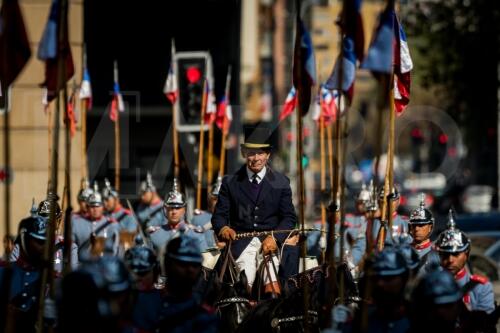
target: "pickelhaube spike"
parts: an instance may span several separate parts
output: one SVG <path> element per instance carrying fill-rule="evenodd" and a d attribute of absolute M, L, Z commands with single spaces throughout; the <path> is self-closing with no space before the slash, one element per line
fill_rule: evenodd
<path fill-rule="evenodd" d="M 118 196 L 118 192 L 113 189 L 110 182 L 106 177 L 104 180 L 105 185 L 102 192 L 102 195 L 104 199 L 107 199 L 111 197 L 117 198 Z"/>
<path fill-rule="evenodd" d="M 35 199 L 33 196 L 32 201 L 32 205 L 30 210 L 30 214 L 32 218 L 33 217 L 37 215 L 38 215 L 37 210 L 36 201 L 35 203 Z"/>
<path fill-rule="evenodd" d="M 98 183 L 99 182 L 95 181 L 93 187 L 93 192 L 88 199 L 88 205 L 92 207 L 96 207 L 101 206 L 103 205 L 102 196 L 100 192 L 99 191 Z"/>
<path fill-rule="evenodd" d="M 372 211 L 376 211 L 379 209 L 377 197 L 377 190 L 374 184 L 373 178 L 372 180 L 371 178 L 368 190 L 370 194 L 370 199 L 369 203 L 367 207 L 367 210 Z"/>
<path fill-rule="evenodd" d="M 178 182 L 176 178 L 173 179 L 173 184 L 172 189 L 167 195 L 164 206 L 167 207 L 175 207 L 179 208 L 184 207 L 186 206 L 186 202 L 183 195 L 179 192 L 178 187 Z"/>
<path fill-rule="evenodd" d="M 367 202 L 370 200 L 370 193 L 368 189 L 367 188 L 365 183 L 363 183 L 360 191 L 357 198 L 358 201 Z"/>
<path fill-rule="evenodd" d="M 450 230 L 454 230 L 456 227 L 456 223 L 454 217 L 453 208 L 450 208 L 448 214 L 448 221 L 447 225 Z"/>
<path fill-rule="evenodd" d="M 460 230 L 456 226 L 455 218 L 452 209 L 450 209 L 448 215 L 448 220 L 447 229 L 440 234 L 435 244 L 438 251 L 446 253 L 457 253 L 467 251 L 470 249 L 470 241 L 468 237 Z"/>
<path fill-rule="evenodd" d="M 148 171 L 146 176 L 146 180 L 141 182 L 141 184 L 140 189 L 141 193 L 150 192 L 156 192 L 156 188 L 153 183 L 153 179 L 152 175 L 150 171 Z"/>
<path fill-rule="evenodd" d="M 81 181 L 81 187 L 77 197 L 79 202 L 86 201 L 87 201 L 90 196 L 92 193 L 93 192 L 90 186 L 89 180 L 85 177 L 83 177 Z"/>
<path fill-rule="evenodd" d="M 426 197 L 424 193 L 421 194 L 421 199 L 419 207 L 412 211 L 410 215 L 409 222 L 410 225 L 418 225 L 433 224 L 434 222 L 434 218 L 432 214 L 425 206 L 425 197 Z"/>
<path fill-rule="evenodd" d="M 222 178 L 223 177 L 219 176 L 218 177 L 212 188 L 211 195 L 214 196 L 218 196 L 219 194 L 220 188 L 222 184 Z"/>

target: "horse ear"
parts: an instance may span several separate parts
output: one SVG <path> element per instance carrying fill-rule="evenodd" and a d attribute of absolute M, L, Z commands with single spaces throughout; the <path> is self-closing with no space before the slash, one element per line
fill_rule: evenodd
<path fill-rule="evenodd" d="M 248 284 L 248 280 L 246 275 L 245 270 L 242 270 L 240 273 L 239 277 L 239 281 L 242 285 L 246 287 Z"/>

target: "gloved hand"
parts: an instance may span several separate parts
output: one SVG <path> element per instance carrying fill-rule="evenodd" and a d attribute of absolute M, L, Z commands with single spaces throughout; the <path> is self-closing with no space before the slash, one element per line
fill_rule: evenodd
<path fill-rule="evenodd" d="M 221 239 L 228 242 L 236 239 L 236 231 L 229 227 L 230 226 L 225 226 L 220 230 L 219 235 Z"/>
<path fill-rule="evenodd" d="M 277 245 L 275 239 L 270 235 L 266 237 L 262 243 L 262 250 L 264 255 L 266 255 L 275 252 L 277 249 Z"/>
<path fill-rule="evenodd" d="M 349 321 L 352 317 L 352 311 L 349 307 L 342 305 L 337 305 L 333 307 L 332 312 L 332 321 L 337 324 L 343 324 Z"/>

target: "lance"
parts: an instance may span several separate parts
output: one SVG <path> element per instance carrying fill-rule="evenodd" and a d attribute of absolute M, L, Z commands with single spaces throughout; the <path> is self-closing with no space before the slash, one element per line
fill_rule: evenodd
<path fill-rule="evenodd" d="M 38 316 L 36 329 L 38 333 L 44 332 L 44 312 L 46 292 L 45 286 L 47 286 L 49 293 L 48 297 L 52 300 L 55 300 L 54 279 L 54 269 L 53 260 L 55 243 L 56 221 L 57 190 L 58 186 L 58 167 L 60 120 L 61 99 L 59 90 L 56 97 L 56 105 L 54 117 L 54 124 L 51 155 L 51 168 L 48 195 L 48 199 L 50 203 L 50 208 L 49 221 L 44 251 L 44 258 L 45 266 L 43 269 L 40 287 Z M 63 84 L 65 87 L 66 69 L 64 59 L 61 55 L 64 50 L 63 42 L 68 33 L 67 24 L 68 0 L 62 0 L 58 3 L 59 9 L 58 52 L 57 53 L 57 79 L 56 90 Z M 53 331 L 52 325 L 49 325 L 48 332 Z"/>
<path fill-rule="evenodd" d="M 322 97 L 321 90 L 319 90 L 319 103 L 320 107 L 319 124 L 320 130 L 319 134 L 320 140 L 320 188 L 322 195 L 326 190 L 326 172 L 325 143 L 325 121 L 323 112 L 322 107 Z M 320 239 L 324 239 L 325 235 L 326 225 L 326 209 L 324 200 L 321 200 L 321 227 L 322 233 Z M 321 261 L 325 263 L 325 249 L 321 241 L 320 243 L 321 251 Z"/>
<path fill-rule="evenodd" d="M 73 103 L 73 107 L 74 109 L 77 87 L 75 81 L 73 83 L 72 99 L 68 100 L 66 83 L 63 88 L 63 93 L 65 113 L 64 112 L 65 128 L 65 183 L 63 201 L 65 198 L 64 219 L 64 236 L 63 259 L 63 264 L 64 274 L 71 272 L 71 253 L 72 241 L 71 218 L 72 209 L 71 202 L 71 120 L 69 117 L 69 112 L 68 103 Z"/>
<path fill-rule="evenodd" d="M 176 126 L 177 120 L 177 115 L 178 103 L 177 101 L 172 104 L 173 111 L 172 109 L 172 137 L 174 153 L 174 177 L 177 178 L 179 177 L 179 171 L 180 163 L 178 137 L 177 124 Z M 175 41 L 173 38 L 171 41 L 171 63 L 173 63 L 174 71 L 177 72 L 177 67 L 174 61 L 176 51 L 175 48 Z"/>
<path fill-rule="evenodd" d="M 88 171 L 87 148 L 86 144 L 87 122 L 87 111 L 88 103 L 86 99 L 81 100 L 81 178 L 88 178 Z M 84 43 L 83 48 L 83 56 L 82 54 L 83 62 L 83 69 L 85 70 L 87 67 L 87 61 L 86 46 Z"/>
<path fill-rule="evenodd" d="M 117 109 L 116 119 L 114 122 L 114 130 L 115 152 L 115 187 L 117 191 L 120 191 L 120 179 L 121 157 L 120 155 L 121 153 L 120 126 L 120 118 L 119 114 L 120 114 L 119 106 L 117 105 L 118 111 Z M 118 68 L 118 64 L 116 60 L 114 62 L 114 82 L 119 83 Z M 118 100 L 117 103 L 118 105 Z"/>
<path fill-rule="evenodd" d="M 207 192 L 209 192 L 212 184 L 213 172 L 213 161 L 214 139 L 214 128 L 213 119 L 211 118 L 209 122 L 208 143 L 208 151 L 207 172 L 207 184 L 210 186 L 207 186 Z"/>
<path fill-rule="evenodd" d="M 303 155 L 303 131 L 302 116 L 308 110 L 303 110 L 302 91 L 305 89 L 311 89 L 309 86 L 303 87 L 302 68 L 295 68 L 302 66 L 302 58 L 304 55 L 302 51 L 302 34 L 300 24 L 301 4 L 301 0 L 296 0 L 296 30 L 294 50 L 294 64 L 293 68 L 294 84 L 296 85 L 297 93 L 297 104 L 296 108 L 297 120 L 296 126 L 297 134 L 296 138 L 297 156 L 297 168 L 299 200 L 299 217 L 300 227 L 303 234 L 305 231 L 305 213 L 304 208 L 305 202 L 304 173 L 302 161 Z M 304 285 L 303 299 L 304 311 L 304 329 L 306 333 L 310 331 L 309 324 L 310 316 L 308 312 L 309 308 L 309 286 L 306 282 Z M 301 245 L 302 263 L 304 270 L 306 266 L 307 246 L 304 240 Z M 310 107 L 308 105 L 304 107 Z"/>
<path fill-rule="evenodd" d="M 229 65 L 227 74 L 225 91 L 226 101 L 226 107 L 224 116 L 223 121 L 222 131 L 221 146 L 220 158 L 219 169 L 219 175 L 222 176 L 225 174 L 225 170 L 226 148 L 226 141 L 229 130 L 229 126 L 227 114 L 227 110 L 230 106 L 230 96 L 231 70 L 231 65 Z"/>
<path fill-rule="evenodd" d="M 208 78 L 205 78 L 203 93 L 202 98 L 201 114 L 200 127 L 199 152 L 198 161 L 197 189 L 196 202 L 196 208 L 201 210 L 202 183 L 203 185 L 203 160 L 204 156 L 205 136 L 205 132 L 203 128 L 204 126 L 207 101 L 208 96 L 207 91 L 207 87 L 208 81 L 207 83 Z"/>

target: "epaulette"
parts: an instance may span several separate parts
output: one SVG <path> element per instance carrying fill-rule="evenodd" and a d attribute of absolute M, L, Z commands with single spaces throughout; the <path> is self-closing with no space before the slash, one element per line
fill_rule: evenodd
<path fill-rule="evenodd" d="M 489 282 L 488 278 L 484 276 L 474 274 L 469 278 L 473 281 L 475 281 L 481 284 L 485 284 Z"/>
<path fill-rule="evenodd" d="M 114 218 L 110 216 L 107 216 L 107 220 L 111 223 L 118 223 L 118 221 Z"/>
<path fill-rule="evenodd" d="M 203 212 L 203 210 L 197 209 L 196 208 L 193 212 L 194 215 L 201 215 Z"/>
<path fill-rule="evenodd" d="M 399 215 L 401 219 L 406 220 L 404 221 L 409 221 L 409 217 L 408 216 L 400 215 Z"/>
<path fill-rule="evenodd" d="M 348 213 L 344 216 L 347 218 L 355 217 L 355 215 L 351 213 Z"/>
<path fill-rule="evenodd" d="M 123 211 L 124 211 L 126 215 L 132 215 L 132 212 L 128 209 L 124 208 Z"/>

